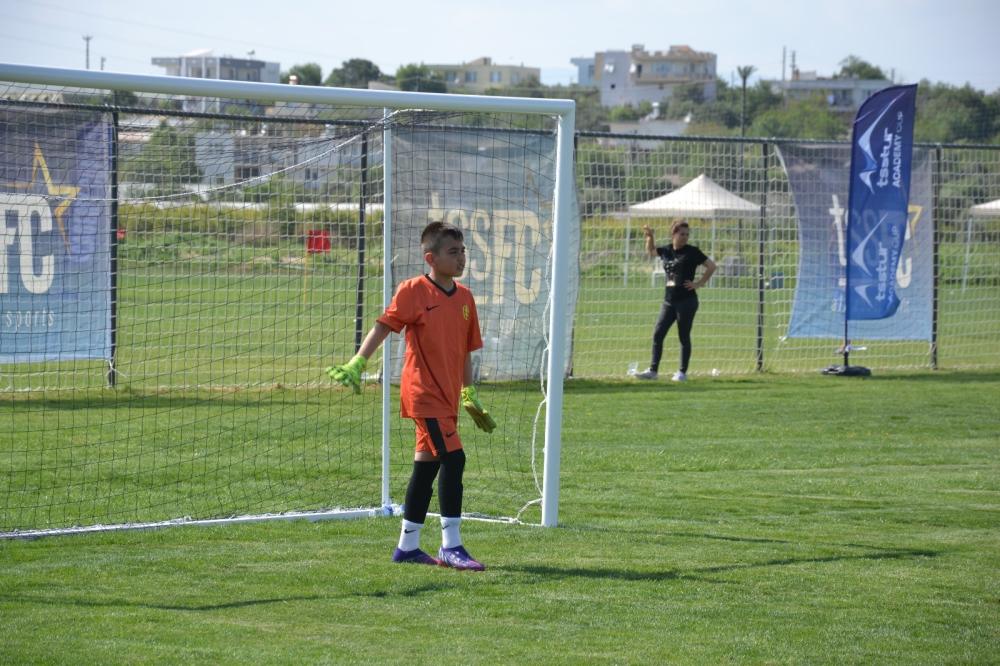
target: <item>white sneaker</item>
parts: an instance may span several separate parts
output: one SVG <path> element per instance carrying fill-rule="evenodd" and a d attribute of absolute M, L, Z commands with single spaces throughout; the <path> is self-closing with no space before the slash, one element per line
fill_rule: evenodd
<path fill-rule="evenodd" d="M 672 381 L 677 382 L 682 382 L 687 380 L 686 373 L 678 371 L 672 377 Z"/>
<path fill-rule="evenodd" d="M 658 374 L 656 370 L 648 369 L 640 373 L 635 374 L 634 376 L 639 379 L 649 380 L 653 380 L 657 379 Z"/>

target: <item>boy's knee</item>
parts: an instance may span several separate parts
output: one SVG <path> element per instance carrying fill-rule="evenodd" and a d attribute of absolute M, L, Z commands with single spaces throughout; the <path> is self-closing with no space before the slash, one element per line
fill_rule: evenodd
<path fill-rule="evenodd" d="M 454 451 L 447 452 L 440 458 L 441 466 L 450 473 L 461 472 L 464 468 L 466 460 L 466 456 L 463 449 L 458 449 Z"/>

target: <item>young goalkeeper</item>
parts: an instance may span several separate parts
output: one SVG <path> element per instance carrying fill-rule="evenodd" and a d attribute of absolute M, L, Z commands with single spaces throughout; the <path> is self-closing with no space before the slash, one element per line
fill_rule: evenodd
<path fill-rule="evenodd" d="M 368 359 L 391 332 L 406 330 L 406 351 L 400 389 L 401 415 L 414 421 L 416 428 L 416 449 L 413 469 L 406 492 L 401 535 L 392 559 L 396 562 L 438 565 L 481 572 L 485 567 L 466 552 L 460 534 L 465 456 L 456 424 L 460 401 L 480 429 L 491 433 L 496 424 L 481 404 L 474 386 L 470 353 L 482 347 L 477 311 L 471 292 L 454 279 L 464 272 L 466 259 L 463 232 L 450 224 L 434 221 L 423 230 L 420 243 L 430 273 L 401 282 L 392 301 L 365 338 L 357 354 L 348 363 L 326 369 L 330 377 L 360 393 L 360 378 Z M 420 537 L 437 477 L 443 543 L 435 559 L 419 548 Z"/>

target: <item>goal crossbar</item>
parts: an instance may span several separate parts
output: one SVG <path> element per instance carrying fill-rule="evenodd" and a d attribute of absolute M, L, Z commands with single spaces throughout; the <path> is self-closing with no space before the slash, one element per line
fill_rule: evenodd
<path fill-rule="evenodd" d="M 514 97 L 358 89 L 205 79 L 55 68 L 20 64 L 0 63 L 0 80 L 72 87 L 255 100 L 260 101 L 277 100 L 306 103 L 416 109 L 442 111 L 476 111 L 481 112 L 547 114 L 561 116 L 575 113 L 575 101 L 565 99 L 527 98 Z"/>

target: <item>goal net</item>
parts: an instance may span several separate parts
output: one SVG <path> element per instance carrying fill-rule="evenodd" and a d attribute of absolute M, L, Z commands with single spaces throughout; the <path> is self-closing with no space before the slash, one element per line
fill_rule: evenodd
<path fill-rule="evenodd" d="M 460 415 L 467 451 L 465 509 L 473 515 L 555 524 L 563 361 L 576 289 L 570 262 L 576 232 L 571 173 L 572 104 L 560 101 L 389 93 L 122 75 L 0 65 L 0 409 L 6 424 L 0 436 L 0 534 L 11 536 L 191 522 L 390 514 L 399 510 L 412 462 L 413 426 L 399 417 L 397 383 L 403 343 L 394 335 L 371 360 L 360 396 L 325 379 L 324 367 L 349 359 L 400 281 L 423 272 L 417 245 L 423 225 L 442 218 L 464 229 L 469 258 L 464 281 L 477 299 L 485 348 L 474 356 L 480 393 L 500 427 L 486 436 Z"/>

